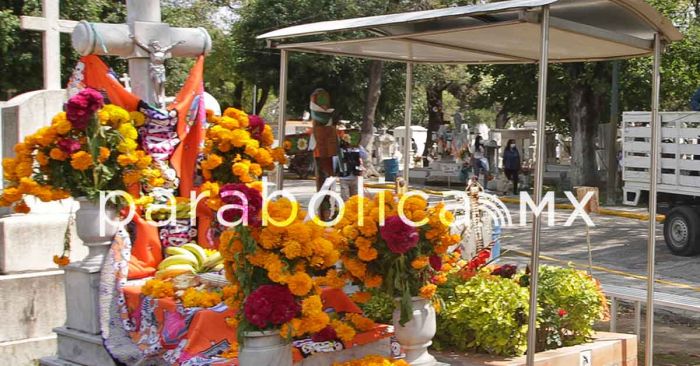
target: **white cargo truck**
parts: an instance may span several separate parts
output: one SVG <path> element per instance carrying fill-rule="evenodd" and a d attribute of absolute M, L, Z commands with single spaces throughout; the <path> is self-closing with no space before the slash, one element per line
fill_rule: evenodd
<path fill-rule="evenodd" d="M 661 112 L 662 127 L 659 171 L 657 172 L 659 212 L 667 215 L 664 224 L 664 236 L 667 246 L 675 255 L 690 256 L 700 253 L 700 112 Z M 624 112 L 622 124 L 622 177 L 624 184 L 624 204 L 629 205 L 636 205 L 648 199 L 650 180 L 650 130 L 651 112 Z"/>

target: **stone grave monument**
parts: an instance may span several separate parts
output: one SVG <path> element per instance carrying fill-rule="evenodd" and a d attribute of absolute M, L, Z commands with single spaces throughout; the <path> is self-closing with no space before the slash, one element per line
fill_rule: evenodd
<path fill-rule="evenodd" d="M 72 33 L 73 46 L 82 55 L 96 54 L 122 57 L 128 59 L 131 91 L 146 102 L 161 107 L 165 105 L 164 81 L 166 76 L 164 65 L 165 60 L 171 57 L 195 57 L 209 52 L 211 48 L 211 38 L 204 28 L 175 28 L 161 22 L 161 12 L 159 0 L 127 0 L 127 24 L 111 24 L 79 22 Z M 57 356 L 43 358 L 40 365 L 115 365 L 103 345 L 101 334 L 98 299 L 101 265 L 84 265 L 80 263 L 74 263 L 66 267 L 65 292 L 67 317 L 65 325 L 54 330 L 58 334 L 57 345 Z"/>
<path fill-rule="evenodd" d="M 73 200 L 50 203 L 44 203 L 27 199 L 32 210 L 31 214 L 11 214 L 8 209 L 0 210 L 0 298 L 12 300 L 0 302 L 0 309 L 6 317 L 0 337 L 0 357 L 5 365 L 26 365 L 41 355 L 54 351 L 56 344 L 56 337 L 51 330 L 65 321 L 64 282 L 64 270 L 58 270 L 52 260 L 52 255 L 62 253 L 63 241 Z M 55 114 L 61 110 L 67 96 L 60 86 L 60 32 L 70 32 L 75 22 L 58 19 L 58 0 L 42 0 L 42 17 L 21 17 L 21 27 L 26 30 L 37 30 L 43 32 L 43 65 L 44 89 L 21 94 L 5 102 L 0 102 L 0 150 L 3 158 L 14 156 L 14 145 L 39 128 L 48 125 Z M 85 256 L 87 251 L 73 234 L 71 258 L 77 260 Z"/>

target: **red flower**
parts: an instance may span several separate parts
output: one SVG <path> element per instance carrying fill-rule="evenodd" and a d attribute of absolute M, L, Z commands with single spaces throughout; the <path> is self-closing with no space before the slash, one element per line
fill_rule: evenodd
<path fill-rule="evenodd" d="M 505 278 L 512 278 L 515 274 L 517 271 L 517 266 L 508 264 L 507 264 L 494 269 L 491 273 L 492 275 L 496 275 Z"/>
<path fill-rule="evenodd" d="M 270 325 L 282 325 L 292 320 L 299 312 L 301 308 L 299 304 L 295 301 L 294 297 L 286 286 L 278 285 L 263 285 L 251 293 L 246 300 L 244 304 L 244 310 L 245 318 L 253 325 L 261 329 L 265 329 Z"/>
<path fill-rule="evenodd" d="M 57 143 L 58 148 L 68 154 L 72 154 L 80 150 L 81 146 L 81 144 L 79 140 L 69 138 L 60 139 Z"/>
<path fill-rule="evenodd" d="M 431 266 L 434 270 L 439 271 L 442 269 L 442 258 L 439 256 L 437 255 L 433 255 L 429 257 L 429 262 Z"/>
<path fill-rule="evenodd" d="M 567 311 L 563 309 L 559 309 L 558 312 L 559 317 L 563 317 L 567 315 L 568 313 Z"/>
<path fill-rule="evenodd" d="M 338 339 L 337 333 L 336 332 L 333 327 L 329 325 L 317 333 L 312 335 L 311 339 L 315 342 L 321 342 L 330 341 Z"/>
<path fill-rule="evenodd" d="M 239 183 L 230 183 L 220 187 L 220 197 L 225 204 L 243 205 L 242 199 L 233 192 L 238 192 L 244 195 L 247 200 L 247 207 L 248 225 L 255 227 L 259 227 L 261 225 L 262 199 L 261 193 L 257 190 L 249 187 L 245 184 Z M 234 208 L 225 210 L 222 214 L 225 220 L 229 222 L 233 222 L 239 219 L 243 216 L 243 210 Z"/>
<path fill-rule="evenodd" d="M 382 227 L 380 231 L 381 235 L 390 251 L 397 254 L 404 254 L 416 246 L 419 239 L 419 234 L 416 228 L 407 224 L 398 216 L 392 216 L 386 219 L 385 226 Z"/>
<path fill-rule="evenodd" d="M 74 127 L 78 129 L 85 129 L 88 125 L 89 121 L 97 110 L 99 110 L 104 104 L 104 100 L 102 94 L 96 90 L 89 88 L 87 88 L 80 91 L 80 92 L 69 99 L 66 105 L 66 111 L 67 117 Z"/>
<path fill-rule="evenodd" d="M 254 139 L 259 140 L 264 129 L 265 122 L 262 118 L 257 115 L 248 115 L 249 121 L 248 130 Z"/>

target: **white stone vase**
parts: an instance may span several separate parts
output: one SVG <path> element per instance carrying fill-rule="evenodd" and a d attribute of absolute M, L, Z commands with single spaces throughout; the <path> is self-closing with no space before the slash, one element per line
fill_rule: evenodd
<path fill-rule="evenodd" d="M 105 258 L 111 246 L 112 241 L 118 230 L 118 226 L 116 222 L 118 219 L 118 213 L 115 207 L 107 204 L 102 214 L 98 203 L 90 201 L 86 198 L 82 197 L 76 199 L 80 206 L 75 215 L 76 230 L 78 237 L 82 240 L 89 251 L 87 256 L 82 260 L 79 266 L 85 268 L 101 268 Z M 101 222 L 104 222 L 104 231 L 101 236 L 100 228 Z"/>
<path fill-rule="evenodd" d="M 418 297 L 413 297 L 411 302 L 412 314 L 412 319 L 403 326 L 399 323 L 400 315 L 400 308 L 398 305 L 393 314 L 393 321 L 395 336 L 406 355 L 405 361 L 414 366 L 431 366 L 436 365 L 437 361 L 428 351 L 428 347 L 432 344 L 432 340 L 436 333 L 436 313 L 432 303 L 428 300 Z"/>
<path fill-rule="evenodd" d="M 292 366 L 293 362 L 291 344 L 281 337 L 279 331 L 265 331 L 261 332 L 246 332 L 244 335 L 243 345 L 240 347 L 238 359 L 240 366 Z"/>

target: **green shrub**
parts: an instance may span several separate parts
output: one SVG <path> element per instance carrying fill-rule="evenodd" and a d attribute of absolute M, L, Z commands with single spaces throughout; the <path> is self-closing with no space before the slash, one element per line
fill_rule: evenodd
<path fill-rule="evenodd" d="M 529 303 L 528 275 L 522 273 L 510 279 L 492 275 L 483 269 L 478 275 L 464 282 L 455 273 L 440 291 L 445 301 L 445 307 L 438 315 L 438 331 L 433 344 L 438 349 L 474 350 L 502 356 L 518 356 L 525 353 L 527 346 L 527 319 Z M 540 272 L 538 299 L 538 351 L 584 343 L 590 340 L 595 322 L 603 318 L 607 304 L 596 282 L 583 272 L 570 268 L 542 266 Z"/>
<path fill-rule="evenodd" d="M 505 355 L 519 355 L 525 351 L 527 334 L 528 291 L 512 280 L 490 275 L 486 273 L 481 273 L 465 283 L 455 288 L 455 297 L 445 301 L 445 307 L 439 314 L 437 346 L 442 347 L 452 346 L 460 350 L 474 349 L 492 354 Z"/>
<path fill-rule="evenodd" d="M 607 304 L 596 282 L 584 272 L 571 268 L 564 268 L 548 266 L 541 266 L 539 273 L 538 301 L 540 309 L 538 319 L 540 330 L 538 334 L 538 349 L 549 349 L 580 344 L 589 341 L 593 333 L 593 325 L 605 315 Z"/>

